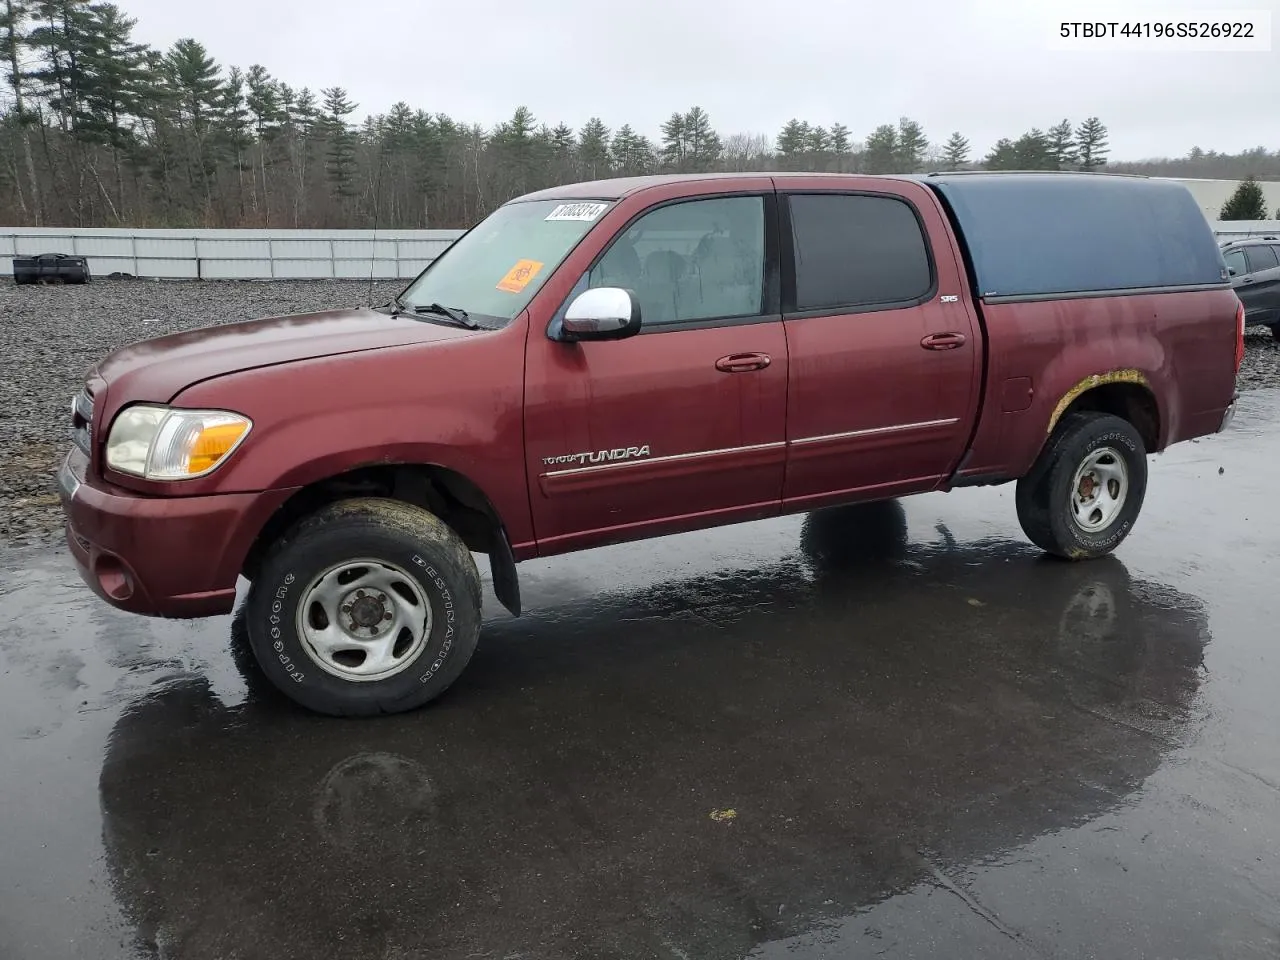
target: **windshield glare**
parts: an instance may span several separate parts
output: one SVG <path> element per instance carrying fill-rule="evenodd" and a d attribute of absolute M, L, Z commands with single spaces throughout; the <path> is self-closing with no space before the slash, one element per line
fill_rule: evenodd
<path fill-rule="evenodd" d="M 465 311 L 476 320 L 485 316 L 507 322 L 521 312 L 567 254 L 611 206 L 610 202 L 550 200 L 513 203 L 501 207 L 447 249 L 400 297 L 407 308 L 434 304 Z"/>

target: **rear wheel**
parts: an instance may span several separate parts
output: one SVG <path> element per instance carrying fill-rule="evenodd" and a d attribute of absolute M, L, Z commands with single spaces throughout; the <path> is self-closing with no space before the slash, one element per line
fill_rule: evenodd
<path fill-rule="evenodd" d="M 1147 483 L 1146 449 L 1141 436 L 1131 423 L 1112 415 L 1094 412 L 1081 412 L 1065 415 L 1029 474 L 1017 482 L 1016 503 L 1020 524 L 1030 540 L 1048 553 L 1072 560 L 1096 558 L 1112 551 L 1128 536 L 1142 507 Z"/>
<path fill-rule="evenodd" d="M 1270 329 L 1272 334 L 1275 339 L 1280 340 L 1280 322 L 1270 327 Z"/>
<path fill-rule="evenodd" d="M 326 714 L 351 716 L 401 712 L 419 707 L 443 693 L 460 676 L 476 647 L 480 626 L 481 582 L 470 552 L 454 532 L 431 513 L 395 500 L 357 499 L 333 504 L 302 522 L 270 549 L 250 592 L 246 618 L 251 648 L 266 676 L 287 696 L 309 709 Z"/>

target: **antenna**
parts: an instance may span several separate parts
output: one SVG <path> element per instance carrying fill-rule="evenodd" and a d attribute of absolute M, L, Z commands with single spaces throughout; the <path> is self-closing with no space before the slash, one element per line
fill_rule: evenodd
<path fill-rule="evenodd" d="M 373 306 L 374 277 L 376 265 L 376 249 L 378 223 L 380 207 L 381 183 L 385 153 L 385 144 L 379 137 L 378 148 L 378 163 L 375 181 L 375 187 L 370 266 L 368 292 L 367 298 L 369 307 Z"/>

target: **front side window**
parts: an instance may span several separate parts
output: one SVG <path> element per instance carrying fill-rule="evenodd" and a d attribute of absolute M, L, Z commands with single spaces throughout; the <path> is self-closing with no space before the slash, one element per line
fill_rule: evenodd
<path fill-rule="evenodd" d="M 814 194 L 789 197 L 796 273 L 796 309 L 801 311 L 896 304 L 917 301 L 928 294 L 932 286 L 932 274 L 926 238 L 912 208 L 905 201 L 885 196 Z"/>
<path fill-rule="evenodd" d="M 763 198 L 754 196 L 714 198 L 675 203 L 646 213 L 623 231 L 587 276 L 588 287 L 621 287 L 633 291 L 640 302 L 642 323 L 646 326 L 699 320 L 759 316 L 762 311 L 765 248 Z"/>
<path fill-rule="evenodd" d="M 439 304 L 447 308 L 464 310 L 478 322 L 490 317 L 489 325 L 499 325 L 514 318 L 525 307 L 566 256 L 612 205 L 608 202 L 549 200 L 511 203 L 501 207 L 453 244 L 400 297 L 409 308 Z"/>
<path fill-rule="evenodd" d="M 1235 249 L 1228 252 L 1224 255 L 1224 260 L 1228 268 L 1232 275 L 1243 275 L 1248 273 L 1248 267 L 1246 263 L 1244 254 L 1241 249 Z"/>
<path fill-rule="evenodd" d="M 1274 268 L 1280 264 L 1274 248 L 1268 245 L 1257 245 L 1246 248 L 1251 269 L 1251 273 Z"/>

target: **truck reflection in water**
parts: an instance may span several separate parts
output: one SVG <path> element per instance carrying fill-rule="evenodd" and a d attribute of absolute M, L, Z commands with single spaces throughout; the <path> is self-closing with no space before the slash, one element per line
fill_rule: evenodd
<path fill-rule="evenodd" d="M 798 553 L 767 564 L 547 605 L 533 594 L 527 619 L 491 623 L 472 668 L 449 696 L 425 711 L 369 722 L 334 721 L 305 714 L 268 691 L 226 708 L 201 678 L 180 679 L 132 705 L 116 726 L 100 780 L 106 843 L 115 892 L 145 949 L 179 957 L 679 956 L 726 959 L 873 904 L 954 866 L 1001 857 L 1026 840 L 1098 817 L 1131 799 L 1168 753 L 1194 731 L 1207 619 L 1197 599 L 1132 578 L 1116 557 L 1080 564 L 1049 561 L 1015 540 L 910 542 L 901 506 L 891 503 L 823 512 L 805 518 Z"/>

